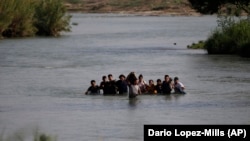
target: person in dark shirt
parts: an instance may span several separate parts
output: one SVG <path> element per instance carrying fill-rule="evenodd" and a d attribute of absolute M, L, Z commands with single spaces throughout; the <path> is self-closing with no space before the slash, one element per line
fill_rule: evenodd
<path fill-rule="evenodd" d="M 120 81 L 119 79 L 116 83 L 116 85 L 118 89 L 118 93 L 121 94 L 126 94 L 127 92 L 127 88 L 128 90 L 127 85 L 128 87 L 126 80 L 125 81 L 125 77 L 122 73 L 119 77 Z"/>
<path fill-rule="evenodd" d="M 108 82 L 107 77 L 105 76 L 102 77 L 102 82 L 100 84 L 100 89 L 102 89 L 104 95 L 107 94 L 109 94 L 108 88 L 109 90 L 108 85 L 109 85 Z"/>
<path fill-rule="evenodd" d="M 171 94 L 172 89 L 173 89 L 171 77 L 170 79 L 169 75 L 165 75 L 165 79 L 162 84 L 162 93 L 165 94 Z"/>
<path fill-rule="evenodd" d="M 97 86 L 95 80 L 91 80 L 90 84 L 91 82 L 91 85 L 87 90 L 85 93 L 86 95 L 89 94 L 100 94 L 100 90 L 98 84 Z"/>
<path fill-rule="evenodd" d="M 108 94 L 117 94 L 117 91 L 116 82 L 117 81 L 113 80 L 113 76 L 114 75 L 110 74 L 108 76 L 109 83 L 108 81 Z"/>
<path fill-rule="evenodd" d="M 162 84 L 161 79 L 157 79 L 157 83 L 155 87 L 155 88 L 157 92 L 157 94 L 161 94 L 162 92 Z"/>

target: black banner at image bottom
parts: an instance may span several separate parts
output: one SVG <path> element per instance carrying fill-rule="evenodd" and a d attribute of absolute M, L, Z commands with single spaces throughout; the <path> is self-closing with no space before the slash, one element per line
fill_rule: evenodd
<path fill-rule="evenodd" d="M 175 140 L 190 141 L 206 139 L 210 140 L 231 141 L 250 141 L 250 125 L 144 125 L 144 141 L 158 141 Z"/>

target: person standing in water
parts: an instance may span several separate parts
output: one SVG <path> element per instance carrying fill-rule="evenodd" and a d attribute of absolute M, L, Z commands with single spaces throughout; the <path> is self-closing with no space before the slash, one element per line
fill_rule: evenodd
<path fill-rule="evenodd" d="M 113 76 L 114 75 L 110 74 L 108 76 L 109 83 L 108 81 L 108 94 L 117 94 L 117 91 L 116 82 L 117 81 L 113 80 Z"/>
<path fill-rule="evenodd" d="M 156 94 L 157 92 L 155 88 L 155 85 L 153 80 L 151 79 L 150 78 L 149 83 L 146 88 L 149 95 L 150 94 Z"/>
<path fill-rule="evenodd" d="M 138 83 L 138 79 L 137 79 L 133 82 L 135 83 L 130 84 L 129 87 L 129 98 L 134 98 L 139 95 L 141 94 L 141 93 Z"/>
<path fill-rule="evenodd" d="M 161 79 L 157 79 L 157 83 L 155 87 L 155 88 L 157 92 L 157 94 L 162 94 L 162 84 Z"/>
<path fill-rule="evenodd" d="M 185 94 L 187 93 L 183 90 L 185 89 L 184 85 L 180 82 L 179 83 L 179 79 L 180 78 L 176 77 L 174 79 L 174 89 L 175 93 L 179 94 L 177 93 L 181 94 Z"/>
<path fill-rule="evenodd" d="M 171 94 L 172 88 L 173 90 L 171 79 L 169 76 L 170 75 L 165 75 L 165 78 L 163 79 L 165 79 L 162 83 L 162 93 L 165 94 Z"/>
<path fill-rule="evenodd" d="M 121 94 L 126 94 L 127 92 L 127 85 L 128 87 L 126 80 L 125 82 L 125 77 L 122 73 L 119 77 L 120 81 L 119 79 L 116 83 L 116 85 L 118 89 L 118 93 Z"/>
<path fill-rule="evenodd" d="M 89 94 L 100 94 L 100 90 L 98 84 L 97 86 L 95 80 L 91 80 L 90 84 L 91 82 L 91 85 L 87 90 L 85 93 L 86 95 Z"/>
<path fill-rule="evenodd" d="M 100 89 L 102 89 L 103 93 L 103 95 L 105 95 L 109 93 L 108 90 L 108 81 L 106 76 L 103 76 L 102 78 L 102 82 L 100 84 Z"/>
<path fill-rule="evenodd" d="M 147 89 L 147 84 L 145 80 L 144 81 L 143 76 L 141 73 L 139 76 L 139 80 L 138 84 L 140 88 L 141 92 L 142 93 L 146 93 L 147 91 L 146 87 Z"/>
<path fill-rule="evenodd" d="M 140 93 L 141 95 L 141 91 L 140 88 L 138 84 L 138 78 L 137 80 L 136 76 L 134 72 L 131 72 L 127 77 L 127 79 L 126 79 L 128 83 L 129 91 L 129 98 L 134 98 L 138 96 Z"/>

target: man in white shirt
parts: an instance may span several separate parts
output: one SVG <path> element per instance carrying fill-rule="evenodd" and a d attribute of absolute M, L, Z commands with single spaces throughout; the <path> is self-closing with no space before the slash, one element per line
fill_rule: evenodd
<path fill-rule="evenodd" d="M 176 77 L 174 79 L 174 89 L 175 93 L 185 94 L 187 93 L 183 90 L 185 89 L 184 85 L 180 82 L 179 83 L 179 79 L 180 78 Z"/>

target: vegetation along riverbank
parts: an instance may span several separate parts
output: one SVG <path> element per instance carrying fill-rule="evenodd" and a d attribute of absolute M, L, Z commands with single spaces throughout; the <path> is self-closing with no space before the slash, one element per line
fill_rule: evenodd
<path fill-rule="evenodd" d="M 188 48 L 203 48 L 207 50 L 208 54 L 237 54 L 246 57 L 250 57 L 250 17 L 250 2 L 242 0 L 220 0 L 216 1 L 206 0 L 130 0 L 24 0 L 20 1 L 12 0 L 0 0 L 0 38 L 9 37 L 22 37 L 39 35 L 48 36 L 59 36 L 62 31 L 70 31 L 70 20 L 71 16 L 66 13 L 73 11 L 74 12 L 78 11 L 85 13 L 114 13 L 131 14 L 156 16 L 161 15 L 195 16 L 205 14 L 215 14 L 220 15 L 218 22 L 218 26 L 204 42 L 199 42 L 188 46 Z M 232 17 L 237 16 L 241 16 L 245 16 L 236 20 Z"/>
<path fill-rule="evenodd" d="M 213 1 L 205 0 L 201 1 L 197 0 L 190 0 L 191 3 L 194 9 L 204 14 L 211 14 L 215 13 L 218 14 L 218 26 L 210 35 L 207 40 L 198 42 L 188 46 L 188 48 L 203 48 L 207 50 L 208 54 L 234 54 L 239 55 L 245 57 L 250 57 L 250 1 L 226 0 Z"/>
<path fill-rule="evenodd" d="M 66 9 L 64 5 L 61 0 L 0 0 L 0 37 L 21 37 L 38 35 L 53 36 L 59 36 L 61 31 L 70 31 L 70 26 L 69 24 L 70 20 L 70 16 L 66 14 Z"/>

